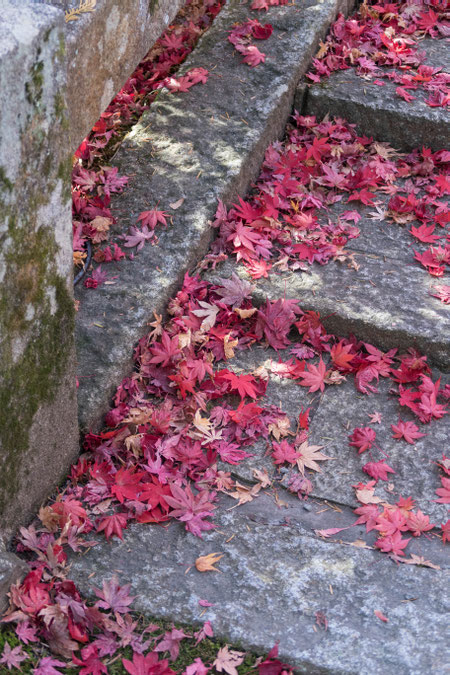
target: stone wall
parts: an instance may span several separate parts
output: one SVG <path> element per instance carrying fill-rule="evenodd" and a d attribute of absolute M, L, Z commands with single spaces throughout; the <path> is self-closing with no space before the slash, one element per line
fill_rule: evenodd
<path fill-rule="evenodd" d="M 33 514 L 40 503 L 62 478 L 78 448 L 75 372 L 73 291 L 72 285 L 71 160 L 73 152 L 117 91 L 181 6 L 182 0 L 97 0 L 94 12 L 81 15 L 78 21 L 65 23 L 64 10 L 79 5 L 78 0 L 56 0 L 49 2 L 30 0 L 0 0 L 0 400 L 0 543 Z"/>

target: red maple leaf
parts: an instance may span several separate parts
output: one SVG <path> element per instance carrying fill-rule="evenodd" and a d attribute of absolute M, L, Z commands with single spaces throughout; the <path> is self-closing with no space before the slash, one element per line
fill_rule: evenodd
<path fill-rule="evenodd" d="M 428 226 L 423 224 L 418 227 L 412 226 L 410 232 L 412 235 L 420 241 L 427 243 L 436 243 L 441 237 L 438 235 L 434 235 L 435 225 Z"/>
<path fill-rule="evenodd" d="M 263 409 L 252 402 L 247 404 L 246 405 L 242 400 L 238 407 L 235 411 L 229 411 L 230 418 L 237 424 L 240 428 L 245 429 L 247 425 L 262 413 Z"/>
<path fill-rule="evenodd" d="M 247 64 L 252 67 L 255 67 L 261 63 L 265 63 L 265 54 L 260 51 L 255 45 L 250 45 L 246 47 L 243 62 Z"/>
<path fill-rule="evenodd" d="M 358 449 L 358 454 L 361 454 L 365 451 L 371 448 L 376 438 L 376 432 L 372 428 L 368 427 L 364 427 L 360 428 L 355 428 L 352 433 L 349 437 L 350 441 L 349 445 L 354 447 Z"/>
<path fill-rule="evenodd" d="M 122 532 L 123 529 L 126 529 L 128 517 L 126 513 L 115 513 L 114 515 L 106 516 L 99 520 L 97 524 L 97 532 L 104 531 L 105 535 L 108 540 L 113 536 L 117 536 L 118 538 L 123 539 Z"/>
<path fill-rule="evenodd" d="M 440 498 L 434 501 L 444 504 L 450 504 L 450 479 L 443 476 L 441 476 L 441 483 L 442 487 L 437 489 L 436 493 Z"/>
<path fill-rule="evenodd" d="M 408 527 L 407 521 L 405 516 L 400 509 L 393 507 L 385 508 L 383 513 L 378 517 L 375 529 L 381 532 L 383 536 L 393 535 L 397 532 L 407 531 Z"/>
<path fill-rule="evenodd" d="M 79 675 L 100 675 L 103 673 L 108 673 L 107 667 L 99 658 L 98 650 L 96 646 L 92 644 L 85 646 L 81 651 L 81 657 L 80 659 L 73 654 L 72 659 L 73 663 L 82 667 L 79 671 Z"/>
<path fill-rule="evenodd" d="M 314 158 L 320 164 L 322 156 L 327 154 L 331 147 L 327 142 L 328 138 L 324 137 L 320 138 L 315 137 L 311 146 L 308 148 L 306 156 L 308 160 L 309 159 Z"/>
<path fill-rule="evenodd" d="M 388 553 L 392 553 L 396 555 L 405 555 L 404 550 L 403 550 L 408 544 L 411 539 L 402 539 L 401 534 L 398 530 L 393 534 L 378 538 L 376 542 L 375 541 L 375 546 L 384 552 Z"/>
<path fill-rule="evenodd" d="M 419 508 L 416 513 L 413 512 L 409 513 L 407 518 L 408 528 L 412 533 L 414 537 L 420 536 L 424 532 L 433 529 L 434 524 L 430 522 L 429 516 L 425 515 Z"/>
<path fill-rule="evenodd" d="M 279 443 L 273 442 L 273 447 L 272 456 L 275 464 L 282 464 L 287 462 L 291 464 L 295 464 L 299 456 L 298 452 L 296 450 L 293 445 L 289 444 L 286 440 L 283 440 Z"/>
<path fill-rule="evenodd" d="M 167 224 L 166 216 L 169 215 L 163 211 L 154 209 L 142 212 L 141 212 L 137 220 L 141 222 L 145 226 L 152 230 L 156 228 L 157 224 L 159 223 L 166 226 Z"/>
<path fill-rule="evenodd" d="M 360 524 L 366 524 L 366 531 L 369 532 L 374 529 L 380 515 L 377 504 L 364 504 L 353 511 L 360 517 L 356 520 L 355 525 Z"/>
<path fill-rule="evenodd" d="M 129 675 L 175 675 L 175 671 L 169 668 L 168 663 L 168 659 L 158 661 L 158 656 L 156 652 L 150 652 L 145 655 L 135 652 L 133 654 L 133 661 L 126 659 L 122 659 L 122 664 Z"/>
<path fill-rule="evenodd" d="M 330 353 L 332 359 L 337 368 L 344 370 L 351 370 L 350 362 L 355 358 L 355 354 L 352 354 L 351 351 L 353 348 L 353 344 L 345 344 L 342 339 L 340 342 L 332 347 Z"/>
<path fill-rule="evenodd" d="M 179 339 L 177 334 L 171 338 L 166 331 L 163 331 L 161 337 L 161 342 L 155 342 L 150 345 L 149 350 L 153 355 L 149 362 L 159 364 L 163 367 L 167 367 L 177 356 L 181 354 L 181 351 L 179 347 Z"/>
<path fill-rule="evenodd" d="M 120 503 L 123 503 L 124 499 L 136 499 L 138 494 L 144 490 L 146 486 L 140 483 L 141 478 L 146 474 L 142 471 L 133 473 L 131 469 L 122 468 L 117 471 L 114 477 L 115 482 L 111 489 L 112 494 L 114 494 Z"/>
<path fill-rule="evenodd" d="M 70 519 L 73 525 L 80 525 L 88 520 L 88 516 L 80 501 L 79 501 L 69 496 L 60 501 L 55 502 L 50 508 L 60 516 L 59 524 L 62 529 Z"/>
<path fill-rule="evenodd" d="M 248 396 L 254 399 L 256 399 L 258 395 L 255 388 L 256 381 L 254 377 L 248 374 L 244 375 L 238 375 L 226 369 L 216 372 L 215 379 L 219 381 L 223 380 L 227 382 L 231 391 L 237 391 L 242 399 Z"/>
<path fill-rule="evenodd" d="M 388 480 L 388 473 L 397 473 L 383 461 L 379 461 L 365 464 L 362 468 L 363 471 L 376 480 L 380 479 L 386 481 Z"/>

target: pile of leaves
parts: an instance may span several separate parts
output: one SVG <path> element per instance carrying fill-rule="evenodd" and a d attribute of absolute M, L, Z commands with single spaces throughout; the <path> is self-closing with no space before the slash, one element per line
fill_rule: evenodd
<path fill-rule="evenodd" d="M 110 104 L 76 151 L 72 178 L 74 251 L 74 264 L 80 266 L 86 260 L 86 241 L 96 245 L 94 260 L 100 264 L 121 260 L 126 254 L 118 244 L 104 245 L 109 239 L 111 226 L 116 223 L 110 208 L 111 193 L 121 192 L 128 183 L 128 177 L 118 174 L 117 168 L 108 167 L 107 163 L 119 145 L 124 135 L 156 98 L 160 89 L 165 86 L 169 91 L 186 91 L 192 86 L 206 81 L 208 74 L 204 68 L 193 69 L 180 78 L 175 78 L 174 73 L 194 48 L 199 38 L 210 26 L 214 18 L 221 10 L 225 0 L 188 0 L 177 16 L 174 22 L 161 36 Z M 130 248 L 148 241 L 157 243 L 155 230 L 158 225 L 166 225 L 165 214 L 155 209 L 141 213 L 136 224 L 125 239 L 124 248 Z M 86 283 L 88 287 L 95 288 L 107 278 L 106 272 L 99 270 Z"/>
<path fill-rule="evenodd" d="M 235 354 L 258 343 L 281 352 L 274 372 L 313 392 L 338 385 L 347 377 L 353 377 L 356 389 L 367 396 L 377 391 L 379 378 L 389 378 L 396 387 L 399 405 L 412 412 L 422 426 L 444 416 L 450 391 L 432 378 L 425 358 L 413 350 L 399 356 L 394 349 L 386 353 L 353 337 L 340 339 L 326 332 L 317 313 L 303 311 L 295 300 L 268 301 L 261 308 L 252 305 L 252 284 L 235 276 L 214 284 L 186 274 L 183 288 L 169 304 L 171 319 L 164 327 L 158 317 L 135 350 L 136 371 L 118 386 L 113 407 L 106 417 L 107 429 L 99 434 L 89 434 L 85 440 L 85 452 L 71 470 L 71 478 L 61 495 L 39 511 L 39 523 L 21 529 L 18 550 L 29 555 L 31 571 L 23 583 L 11 589 L 11 610 L 5 620 L 15 622 L 17 634 L 28 639 L 43 639 L 58 655 L 91 669 L 82 672 L 101 672 L 101 658 L 113 656 L 120 644 L 132 644 L 137 663 L 149 645 L 145 637 L 136 636 L 132 618 L 127 614 L 131 599 L 115 580 L 105 583 L 94 606 L 85 601 L 67 576 L 67 550 L 79 551 L 96 544 L 88 537 L 96 532 L 120 538 L 130 522 L 163 523 L 173 519 L 184 524 L 185 529 L 198 537 L 215 526 L 211 520 L 221 492 L 229 495 L 240 504 L 255 498 L 272 483 L 263 472 L 256 471 L 256 483 L 251 488 L 238 484 L 222 466 L 244 462 L 257 438 L 266 441 L 276 467 L 291 467 L 288 489 L 303 499 L 312 491 L 311 472 L 320 471 L 319 462 L 331 460 L 316 446 L 308 444 L 309 410 L 301 412 L 297 429 L 290 429 L 290 420 L 280 408 L 263 403 L 269 375 L 264 367 L 248 374 L 234 373 L 231 362 Z M 384 552 L 401 557 L 408 542 L 401 538 L 407 528 L 416 537 L 434 527 L 420 511 L 412 513 L 413 501 L 403 502 L 379 512 L 374 491 L 375 481 L 387 479 L 381 466 L 368 472 L 375 480 L 358 486 L 357 496 L 364 505 L 356 511 L 360 520 L 381 533 L 377 545 Z M 350 442 L 361 452 L 370 449 L 376 435 L 356 428 Z M 392 430 L 405 444 L 417 437 L 418 426 L 401 422 Z M 167 647 L 150 642 L 152 665 Z M 293 356 L 283 361 L 281 351 L 289 347 Z M 447 492 L 440 499 L 447 504 Z"/>
<path fill-rule="evenodd" d="M 218 236 L 213 245 L 213 253 L 218 256 L 231 253 L 241 260 L 253 279 L 268 276 L 270 270 L 305 270 L 313 263 L 325 264 L 335 259 L 358 268 L 351 252 L 344 247 L 361 234 L 357 225 L 362 211 L 350 208 L 354 204 L 375 208 L 367 214 L 376 221 L 384 221 L 410 227 L 409 231 L 419 249 L 414 256 L 432 277 L 442 277 L 450 260 L 450 246 L 445 237 L 449 220 L 449 211 L 443 196 L 449 193 L 448 167 L 450 153 L 444 150 L 434 153 L 427 149 L 417 150 L 406 156 L 399 155 L 390 146 L 356 134 L 353 126 L 340 119 L 317 121 L 315 117 L 306 117 L 295 114 L 295 127 L 289 129 L 286 141 L 275 143 L 267 150 L 259 179 L 250 198 L 242 200 L 227 212 L 223 204 L 219 206 L 213 226 L 218 228 Z M 450 302 L 449 286 L 442 286 L 434 294 L 445 303 Z M 350 204 L 349 208 L 336 215 L 331 208 L 337 203 Z"/>
<path fill-rule="evenodd" d="M 450 34 L 450 16 L 446 3 L 439 0 L 415 0 L 411 2 L 379 2 L 366 0 L 348 20 L 342 14 L 333 25 L 327 38 L 313 62 L 313 70 L 306 75 L 312 82 L 317 83 L 335 71 L 353 68 L 357 75 L 379 86 L 384 86 L 384 78 L 396 84 L 396 95 L 409 102 L 416 99 L 412 92 L 423 91 L 425 103 L 431 107 L 447 107 L 450 103 L 449 83 L 450 75 L 425 63 L 425 57 L 420 47 L 420 41 L 425 37 L 434 39 L 447 38 Z"/>

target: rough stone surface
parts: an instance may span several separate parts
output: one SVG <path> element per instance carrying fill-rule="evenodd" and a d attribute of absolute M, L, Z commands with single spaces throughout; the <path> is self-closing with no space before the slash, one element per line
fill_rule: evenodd
<path fill-rule="evenodd" d="M 437 151 L 444 147 L 450 136 L 450 116 L 445 108 L 432 108 L 423 101 L 428 97 L 421 89 L 411 92 L 417 99 L 409 103 L 397 96 L 395 90 L 398 85 L 383 78 L 384 86 L 379 86 L 368 80 L 361 79 L 352 68 L 347 70 L 335 72 L 327 79 L 317 85 L 307 87 L 302 83 L 296 95 L 295 107 L 309 115 L 315 115 L 320 119 L 327 113 L 337 117 L 341 117 L 356 125 L 359 133 L 387 142 L 397 149 L 410 151 L 415 148 L 424 146 Z M 421 49 L 426 55 L 425 63 L 434 67 L 441 67 L 445 72 L 450 72 L 450 53 L 444 41 L 428 38 L 421 41 Z"/>
<path fill-rule="evenodd" d="M 3 550 L 0 543 L 0 615 L 7 609 L 8 605 L 7 597 L 6 595 L 10 588 L 10 586 L 20 580 L 29 570 L 29 569 L 26 563 L 13 554 Z"/>
<path fill-rule="evenodd" d="M 173 19 L 185 0 L 139 0 L 97 0 L 95 12 L 83 14 L 78 20 L 67 23 L 65 31 L 66 45 L 67 79 L 68 83 L 67 98 L 70 144 L 72 149 L 77 147 L 144 56 Z M 50 0 L 50 4 L 62 7 L 65 11 L 79 5 L 78 0 L 62 0 Z"/>
<path fill-rule="evenodd" d="M 359 252 L 354 248 L 356 261 L 361 266 L 358 271 L 340 263 L 331 263 L 325 266 L 313 265 L 307 273 L 271 274 L 269 278 L 259 280 L 253 299 L 259 304 L 268 299 L 274 300 L 282 297 L 298 299 L 303 309 L 318 311 L 327 330 L 343 336 L 353 333 L 360 339 L 371 342 L 384 349 L 397 347 L 403 349 L 415 346 L 442 370 L 448 371 L 450 347 L 448 338 L 450 327 L 450 308 L 429 295 L 429 290 L 436 282 L 414 263 L 400 265 L 395 257 L 386 258 L 378 253 Z M 233 271 L 242 277 L 247 278 L 244 268 L 229 260 L 213 273 L 209 274 L 207 278 L 229 277 Z"/>
<path fill-rule="evenodd" d="M 131 368 L 131 347 L 142 335 L 154 312 L 162 313 L 169 299 L 178 288 L 185 272 L 205 254 L 211 237 L 208 221 L 214 213 L 219 199 L 229 202 L 244 193 L 256 175 L 268 144 L 282 133 L 292 105 L 296 83 L 306 69 L 317 45 L 338 10 L 346 6 L 341 0 L 328 0 L 272 9 L 270 20 L 274 28 L 274 36 L 263 45 L 267 57 L 263 68 L 248 68 L 226 39 L 231 24 L 248 17 L 248 8 L 230 1 L 184 65 L 184 70 L 201 65 L 212 72 L 206 85 L 194 87 L 189 93 L 178 95 L 163 94 L 130 133 L 120 149 L 114 162 L 122 173 L 133 176 L 125 193 L 111 201 L 123 233 L 135 221 L 140 212 L 157 204 L 173 216 L 173 224 L 161 234 L 158 247 L 145 246 L 133 261 L 121 260 L 117 282 L 97 288 L 95 293 L 85 288 L 76 289 L 81 306 L 77 321 L 78 368 L 80 377 L 79 400 L 80 425 L 83 429 L 98 425 L 107 407 L 114 388 Z M 169 206 L 183 197 L 185 201 L 178 210 L 172 211 Z"/>
<path fill-rule="evenodd" d="M 310 407 L 310 443 L 324 446 L 323 453 L 335 459 L 321 463 L 321 473 L 313 472 L 310 477 L 313 484 L 312 496 L 333 501 L 351 508 L 358 506 L 352 484 L 371 480 L 362 470 L 362 466 L 368 462 L 384 459 L 396 471 L 395 475 L 390 474 L 390 482 L 379 481 L 376 494 L 388 502 L 393 503 L 401 496 L 415 499 L 418 507 L 438 526 L 448 518 L 446 505 L 435 503 L 436 496 L 435 491 L 440 486 L 439 471 L 436 462 L 441 459 L 450 433 L 450 420 L 445 417 L 428 425 L 419 425 L 421 433 L 427 434 L 413 445 L 392 438 L 391 424 L 397 424 L 399 418 L 417 422 L 406 408 L 399 406 L 397 398 L 389 393 L 393 382 L 381 378 L 378 388 L 379 394 L 363 395 L 357 391 L 351 376 L 342 385 L 327 387 L 324 393 L 307 394 L 307 389 L 290 380 L 271 375 L 265 398 L 266 405 L 277 405 L 290 417 L 292 431 L 296 430 L 299 411 L 303 408 Z M 254 455 L 234 467 L 222 463 L 221 469 L 230 471 L 241 481 L 254 481 L 253 469 L 266 469 L 270 476 L 280 475 L 267 452 L 267 444 L 262 440 L 247 450 Z M 356 449 L 349 446 L 349 436 L 355 427 L 369 426 L 370 421 L 369 414 L 380 411 L 383 423 L 371 425 L 377 434 L 376 443 L 389 457 L 385 459 L 375 447 L 370 458 L 368 451 L 359 456 Z M 238 366 L 245 372 L 250 372 L 271 359 L 276 363 L 278 359 L 273 350 L 252 349 L 229 362 L 229 367 Z M 442 386 L 447 380 L 436 369 L 433 373 L 434 380 L 441 375 Z M 282 360 L 287 360 L 289 356 L 287 349 Z"/>
<path fill-rule="evenodd" d="M 448 622 L 446 616 L 447 572 L 395 564 L 377 551 L 321 540 L 310 533 L 312 528 L 323 527 L 322 507 L 307 512 L 298 501 L 287 497 L 288 507 L 278 510 L 270 496 L 262 495 L 257 500 L 238 509 L 229 510 L 229 501 L 224 499 L 217 521 L 217 529 L 204 535 L 203 541 L 186 533 L 178 523 L 167 528 L 133 526 L 124 534 L 124 542 L 101 543 L 90 556 L 73 558 L 72 576 L 85 592 L 90 592 L 89 586 L 116 573 L 123 582 L 130 582 L 137 608 L 144 613 L 186 622 L 212 621 L 217 635 L 263 653 L 279 639 L 280 656 L 308 675 L 330 674 L 413 675 L 445 672 Z M 225 554 L 219 563 L 220 573 L 199 573 L 192 567 L 197 556 L 219 551 Z M 430 541 L 425 556 L 448 567 L 440 542 Z M 328 631 L 315 627 L 317 612 L 322 612 L 328 620 Z M 334 526 L 344 526 L 348 521 L 346 514 L 336 514 L 330 510 Z M 204 613 L 198 602 L 201 598 L 214 604 Z M 385 624 L 374 615 L 375 610 L 381 610 L 390 620 Z M 88 576 L 93 570 L 91 558 L 95 558 L 95 577 L 89 581 Z"/>
<path fill-rule="evenodd" d="M 53 489 L 77 451 L 78 441 L 74 357 L 73 320 L 70 164 L 65 138 L 65 69 L 61 46 L 64 42 L 63 14 L 52 7 L 3 1 L 0 19 L 0 91 L 9 93 L 1 97 L 0 128 L 0 363 L 0 533 L 6 536 L 33 514 L 46 494 Z"/>

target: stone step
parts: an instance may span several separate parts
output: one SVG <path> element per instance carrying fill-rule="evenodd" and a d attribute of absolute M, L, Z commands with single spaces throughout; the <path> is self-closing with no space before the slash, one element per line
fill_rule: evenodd
<path fill-rule="evenodd" d="M 309 444 L 325 446 L 323 452 L 334 459 L 322 464 L 321 471 L 310 475 L 313 484 L 312 497 L 332 501 L 352 509 L 358 506 L 353 485 L 368 479 L 361 467 L 367 462 L 383 459 L 381 453 L 374 449 L 376 459 L 372 460 L 366 453 L 361 456 L 349 444 L 349 436 L 355 427 L 366 427 L 370 422 L 369 415 L 376 411 L 381 414 L 382 422 L 371 426 L 376 432 L 376 444 L 389 457 L 385 461 L 395 470 L 388 482 L 379 480 L 375 494 L 391 504 L 400 496 L 413 498 L 421 509 L 437 527 L 448 519 L 448 506 L 436 502 L 436 490 L 440 485 L 440 471 L 437 464 L 442 458 L 442 449 L 450 435 L 450 415 L 419 428 L 424 435 L 413 445 L 392 438 L 391 424 L 397 424 L 398 420 L 418 422 L 410 411 L 399 405 L 397 397 L 391 395 L 392 381 L 379 378 L 378 393 L 365 395 L 357 391 L 353 376 L 347 376 L 347 380 L 338 386 L 327 386 L 323 393 L 317 392 L 309 394 L 307 389 L 290 380 L 271 373 L 264 401 L 265 406 L 273 405 L 281 408 L 291 420 L 291 430 L 297 429 L 298 415 L 302 409 L 310 409 Z M 276 467 L 267 451 L 267 442 L 262 438 L 247 451 L 253 455 L 235 466 L 223 463 L 220 468 L 230 472 L 241 482 L 254 482 L 253 469 L 266 470 L 271 478 L 276 475 Z M 271 349 L 254 348 L 237 354 L 226 364 L 228 368 L 250 373 L 263 364 L 270 373 L 270 362 L 278 364 L 280 354 Z M 433 381 L 440 377 L 443 387 L 450 378 L 434 368 Z M 292 357 L 288 349 L 281 351 L 282 360 L 287 361 Z M 286 471 L 283 483 L 289 478 Z"/>
<path fill-rule="evenodd" d="M 319 528 L 344 527 L 353 523 L 354 516 L 344 508 L 337 512 L 324 503 L 309 502 L 304 505 L 295 497 L 283 492 L 280 497 L 287 505 L 281 508 L 275 504 L 274 494 L 265 493 L 238 509 L 230 498 L 223 496 L 216 517 L 217 528 L 200 539 L 186 532 L 181 523 L 172 523 L 168 528 L 159 526 L 131 526 L 124 534 L 124 542 L 101 542 L 90 555 L 72 557 L 71 577 L 86 594 L 116 573 L 122 583 L 131 583 L 131 594 L 136 596 L 135 608 L 142 613 L 181 622 L 198 624 L 210 619 L 217 635 L 248 649 L 264 653 L 279 640 L 280 658 L 297 667 L 299 673 L 345 675 L 360 673 L 366 675 L 441 673 L 445 671 L 444 636 L 447 629 L 448 560 L 441 542 L 435 538 L 412 543 L 415 552 L 441 566 L 440 570 L 396 564 L 378 551 L 360 547 L 364 529 L 358 526 L 341 533 L 339 543 L 317 537 L 311 530 Z M 224 553 L 218 564 L 220 572 L 199 573 L 194 566 L 196 558 L 214 552 Z M 327 629 L 317 626 L 321 616 L 327 620 Z M 378 610 L 388 618 L 384 623 L 373 613 Z M 199 605 L 199 599 L 213 604 L 206 610 Z"/>
<path fill-rule="evenodd" d="M 314 263 L 308 272 L 273 273 L 266 279 L 259 279 L 254 292 L 254 301 L 261 305 L 266 299 L 275 300 L 281 297 L 298 300 L 303 309 L 318 311 L 327 330 L 340 336 L 356 335 L 359 339 L 370 342 L 385 350 L 396 348 L 403 350 L 414 347 L 427 356 L 430 361 L 447 373 L 450 367 L 450 311 L 448 306 L 429 294 L 433 287 L 443 283 L 431 277 L 413 261 L 412 250 L 404 245 L 407 234 L 387 223 L 377 223 L 364 217 L 357 223 L 361 230 L 360 238 L 352 241 L 352 251 L 359 268 L 358 270 L 339 262 L 331 262 L 324 266 Z M 205 276 L 211 281 L 219 277 L 227 278 L 234 274 L 251 281 L 243 266 L 229 259 Z M 392 234 L 385 237 L 382 230 Z"/>
<path fill-rule="evenodd" d="M 380 86 L 358 76 L 354 68 L 335 72 L 321 83 L 308 87 L 303 80 L 296 93 L 295 108 L 309 115 L 316 115 L 319 120 L 328 113 L 336 117 L 341 117 L 356 125 L 358 133 L 389 143 L 398 150 L 409 151 L 423 146 L 436 151 L 441 149 L 447 144 L 450 137 L 450 115 L 444 107 L 432 108 L 424 102 L 426 96 L 420 89 L 411 93 L 417 98 L 409 103 L 394 93 L 398 85 L 384 78 L 384 86 Z M 439 67 L 450 73 L 450 50 L 446 41 L 427 38 L 420 42 L 420 51 L 426 54 L 425 63 L 433 67 Z"/>
<path fill-rule="evenodd" d="M 168 301 L 178 288 L 186 271 L 200 260 L 207 250 L 212 235 L 207 221 L 215 214 L 218 198 L 228 202 L 245 193 L 256 175 L 268 144 L 281 135 L 292 108 L 296 85 L 308 67 L 312 56 L 338 11 L 344 11 L 351 3 L 346 0 L 319 0 L 298 6 L 290 5 L 271 8 L 270 20 L 275 32 L 260 48 L 266 53 L 266 62 L 255 68 L 248 67 L 226 39 L 233 23 L 256 17 L 248 7 L 229 1 L 212 26 L 185 63 L 184 68 L 203 67 L 210 71 L 208 82 L 178 96 L 163 93 L 130 133 L 117 154 L 114 164 L 131 179 L 126 191 L 112 200 L 113 210 L 120 222 L 115 234 L 124 233 L 136 220 L 140 212 L 156 205 L 170 213 L 172 225 L 160 235 L 159 245 L 144 247 L 133 260 L 122 260 L 117 270 L 118 277 L 111 285 L 104 284 L 94 291 L 78 286 L 75 294 L 81 302 L 77 325 L 79 419 L 82 430 L 99 425 L 116 386 L 131 369 L 132 347 L 145 332 L 146 323 L 153 320 L 153 312 L 163 314 Z M 181 199 L 186 199 L 180 208 L 173 211 L 169 205 Z"/>

